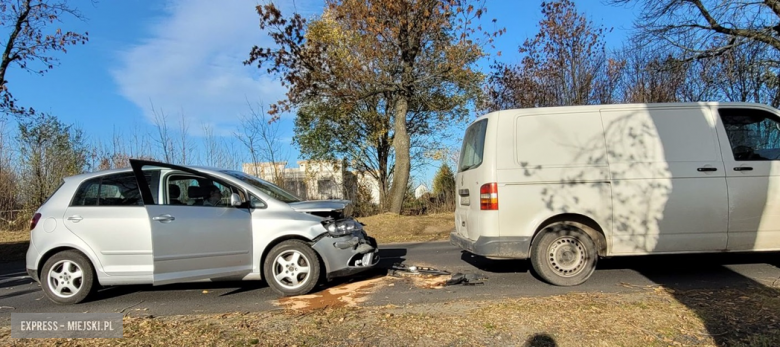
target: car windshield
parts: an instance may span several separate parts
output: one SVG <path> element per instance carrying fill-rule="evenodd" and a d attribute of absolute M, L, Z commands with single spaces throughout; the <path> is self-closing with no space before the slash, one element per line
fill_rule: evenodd
<path fill-rule="evenodd" d="M 264 193 L 275 199 L 286 203 L 299 202 L 301 201 L 301 199 L 281 188 L 269 182 L 242 172 L 234 171 L 223 171 L 223 172 L 244 182 L 258 189 Z"/>

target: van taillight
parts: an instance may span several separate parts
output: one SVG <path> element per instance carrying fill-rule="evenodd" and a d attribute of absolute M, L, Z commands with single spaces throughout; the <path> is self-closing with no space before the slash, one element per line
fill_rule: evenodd
<path fill-rule="evenodd" d="M 480 186 L 480 210 L 498 210 L 498 194 L 497 183 L 488 183 Z"/>
<path fill-rule="evenodd" d="M 30 230 L 33 230 L 36 226 L 38 222 L 41 217 L 41 214 L 39 213 L 35 213 L 31 220 L 30 226 Z"/>

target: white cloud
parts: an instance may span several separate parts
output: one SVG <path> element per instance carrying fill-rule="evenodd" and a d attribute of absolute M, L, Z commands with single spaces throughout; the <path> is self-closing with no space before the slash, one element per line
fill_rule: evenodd
<path fill-rule="evenodd" d="M 111 71 L 120 93 L 143 110 L 148 120 L 153 120 L 151 105 L 169 115 L 169 120 L 178 121 L 180 112 L 184 112 L 192 130 L 201 129 L 201 123 L 213 124 L 218 132 L 231 131 L 238 122 L 239 115 L 247 112 L 247 98 L 252 104 L 260 101 L 270 104 L 284 97 L 285 91 L 277 79 L 263 74 L 254 66 L 242 65 L 253 45 L 268 46 L 273 43 L 259 28 L 259 19 L 255 10 L 256 2 L 243 0 L 218 1 L 210 0 L 171 0 L 163 8 L 164 15 L 155 19 L 149 29 L 149 36 L 141 39 L 140 43 L 118 53 L 119 65 Z M 318 0 L 295 1 L 281 1 L 283 14 L 290 14 L 294 4 L 299 9 L 317 9 Z"/>

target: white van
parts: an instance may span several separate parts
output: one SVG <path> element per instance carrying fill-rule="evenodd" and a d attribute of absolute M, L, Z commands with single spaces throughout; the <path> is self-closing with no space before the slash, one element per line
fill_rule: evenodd
<path fill-rule="evenodd" d="M 496 259 L 530 259 L 534 271 L 551 284 L 567 286 L 582 284 L 594 272 L 598 257 L 629 255 L 719 252 L 780 251 L 780 111 L 764 105 L 743 103 L 671 103 L 667 104 L 629 104 L 501 110 L 479 117 L 466 129 L 456 178 L 457 204 L 455 217 L 456 227 L 450 238 L 452 243 L 472 253 Z"/>

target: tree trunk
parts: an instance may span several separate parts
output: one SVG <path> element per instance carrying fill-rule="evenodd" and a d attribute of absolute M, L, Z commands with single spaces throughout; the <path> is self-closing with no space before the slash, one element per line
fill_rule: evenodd
<path fill-rule="evenodd" d="M 394 120 L 394 134 L 393 145 L 395 153 L 395 163 L 393 175 L 392 186 L 390 192 L 391 198 L 390 212 L 396 214 L 400 214 L 402 209 L 403 200 L 406 192 L 410 173 L 410 137 L 407 131 L 406 124 L 406 116 L 408 108 L 408 100 L 406 95 L 399 95 L 396 100 L 394 110 L 395 119 Z"/>
<path fill-rule="evenodd" d="M 382 213 L 388 211 L 388 202 L 387 198 L 388 196 L 389 178 L 390 174 L 388 171 L 389 166 L 390 148 L 391 144 L 388 138 L 389 132 L 385 131 L 380 138 L 377 145 L 378 171 L 377 175 L 379 192 L 379 208 Z"/>

